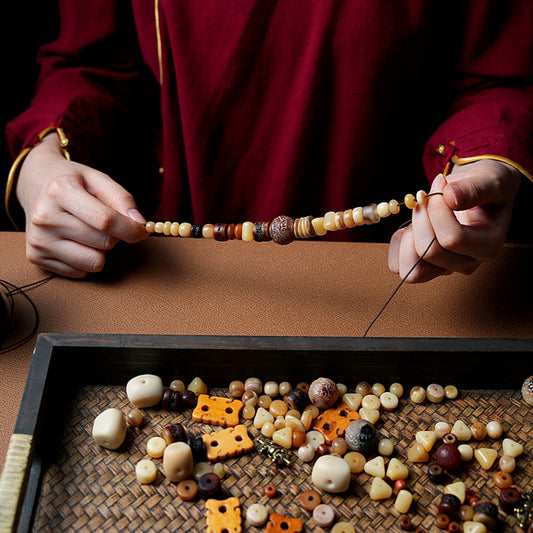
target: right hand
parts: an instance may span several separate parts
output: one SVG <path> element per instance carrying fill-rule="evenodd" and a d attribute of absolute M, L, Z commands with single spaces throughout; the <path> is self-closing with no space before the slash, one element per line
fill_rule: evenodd
<path fill-rule="evenodd" d="M 144 227 L 145 220 L 139 212 L 131 194 L 105 174 L 84 165 L 65 159 L 60 149 L 58 138 L 53 133 L 48 135 L 28 153 L 20 169 L 16 190 L 17 197 L 25 212 L 26 220 L 26 254 L 29 261 L 48 271 L 74 278 L 83 278 L 90 272 L 100 272 L 105 263 L 105 252 L 111 249 L 121 240 L 132 243 L 143 240 L 149 236 Z"/>

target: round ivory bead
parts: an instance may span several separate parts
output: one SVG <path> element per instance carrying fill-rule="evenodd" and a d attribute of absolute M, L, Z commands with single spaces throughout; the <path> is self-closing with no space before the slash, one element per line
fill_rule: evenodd
<path fill-rule="evenodd" d="M 121 411 L 116 408 L 109 408 L 98 415 L 93 422 L 92 436 L 96 443 L 107 449 L 114 450 L 118 448 L 123 442 L 125 438 L 127 429 L 125 419 Z"/>
<path fill-rule="evenodd" d="M 306 443 L 298 448 L 297 453 L 299 459 L 305 462 L 310 462 L 314 459 L 315 455 L 315 450 L 311 443 Z"/>
<path fill-rule="evenodd" d="M 148 484 L 152 483 L 155 479 L 157 474 L 157 470 L 155 464 L 151 460 L 147 459 L 143 459 L 137 463 L 136 468 L 136 478 L 139 483 L 144 484 Z"/>
<path fill-rule="evenodd" d="M 312 480 L 313 484 L 322 490 L 332 493 L 338 493 L 346 491 L 350 485 L 351 472 L 349 464 L 343 459 L 339 457 L 331 455 L 325 455 L 318 458 L 313 466 L 312 475 Z"/>
<path fill-rule="evenodd" d="M 157 405 L 161 400 L 164 388 L 161 378 L 155 375 L 147 374 L 143 374 L 135 377 L 129 380 L 126 387 L 127 396 L 131 404 L 137 407 L 142 408 L 151 407 Z"/>
<path fill-rule="evenodd" d="M 180 442 L 174 442 L 165 448 L 165 451 L 163 457 L 163 469 L 166 477 L 173 482 L 178 482 L 191 477 L 193 470 L 193 457 L 191 448 L 186 443 Z"/>

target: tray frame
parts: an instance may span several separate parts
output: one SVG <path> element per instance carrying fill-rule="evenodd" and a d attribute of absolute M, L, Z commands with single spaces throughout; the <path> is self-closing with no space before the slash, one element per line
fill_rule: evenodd
<path fill-rule="evenodd" d="M 191 377 L 200 376 L 207 380 L 224 379 L 218 385 L 226 385 L 232 380 L 254 375 L 266 379 L 298 381 L 324 376 L 343 381 L 400 381 L 406 387 L 434 382 L 453 383 L 460 388 L 481 389 L 518 389 L 526 377 L 533 374 L 533 339 L 427 338 L 375 338 L 209 336 L 39 334 L 15 427 L 15 435 L 29 436 L 32 444 L 25 467 L 24 480 L 17 496 L 17 508 L 12 510 L 12 529 L 25 532 L 31 530 L 47 456 L 51 443 L 47 441 L 51 417 L 68 390 L 84 384 L 120 384 L 141 373 L 154 373 L 164 376 L 178 375 Z"/>

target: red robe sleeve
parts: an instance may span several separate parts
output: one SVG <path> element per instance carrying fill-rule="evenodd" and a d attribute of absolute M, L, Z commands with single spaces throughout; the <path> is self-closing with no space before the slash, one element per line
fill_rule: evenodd
<path fill-rule="evenodd" d="M 449 163 L 462 164 L 485 158 L 501 160 L 512 164 L 533 181 L 533 5 L 526 0 L 518 0 L 514 2 L 488 2 L 482 0 L 471 2 L 464 18 L 463 42 L 459 54 L 457 78 L 452 85 L 455 97 L 446 117 L 430 138 L 424 150 L 424 168 L 430 180 L 440 172 L 444 171 Z"/>
<path fill-rule="evenodd" d="M 142 68 L 131 8 L 128 3 L 117 0 L 91 0 L 91 9 L 77 9 L 78 2 L 60 0 L 61 26 L 58 38 L 53 42 L 42 47 L 38 56 L 40 70 L 35 95 L 28 109 L 7 125 L 6 134 L 10 151 L 14 158 L 24 148 L 35 143 L 38 134 L 52 125 L 62 127 L 69 137 L 71 149 L 77 161 L 106 168 L 105 160 L 111 158 L 118 140 L 123 133 L 127 109 L 131 104 L 139 74 Z"/>

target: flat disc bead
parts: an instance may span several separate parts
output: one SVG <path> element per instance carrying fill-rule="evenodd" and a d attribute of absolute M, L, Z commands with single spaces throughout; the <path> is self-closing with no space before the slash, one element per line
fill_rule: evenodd
<path fill-rule="evenodd" d="M 253 526 L 261 526 L 265 524 L 268 518 L 268 514 L 267 510 L 265 506 L 259 503 L 255 503 L 249 506 L 246 513 L 246 518 L 249 523 Z"/>
<path fill-rule="evenodd" d="M 270 224 L 270 235 L 273 241 L 279 244 L 285 245 L 291 243 L 294 239 L 294 222 L 292 218 L 282 215 L 281 215 L 272 220 Z"/>
<path fill-rule="evenodd" d="M 151 460 L 147 459 L 143 459 L 137 463 L 135 472 L 137 481 L 142 484 L 149 484 L 153 482 L 156 478 L 157 474 L 157 470 L 155 464 Z"/>

